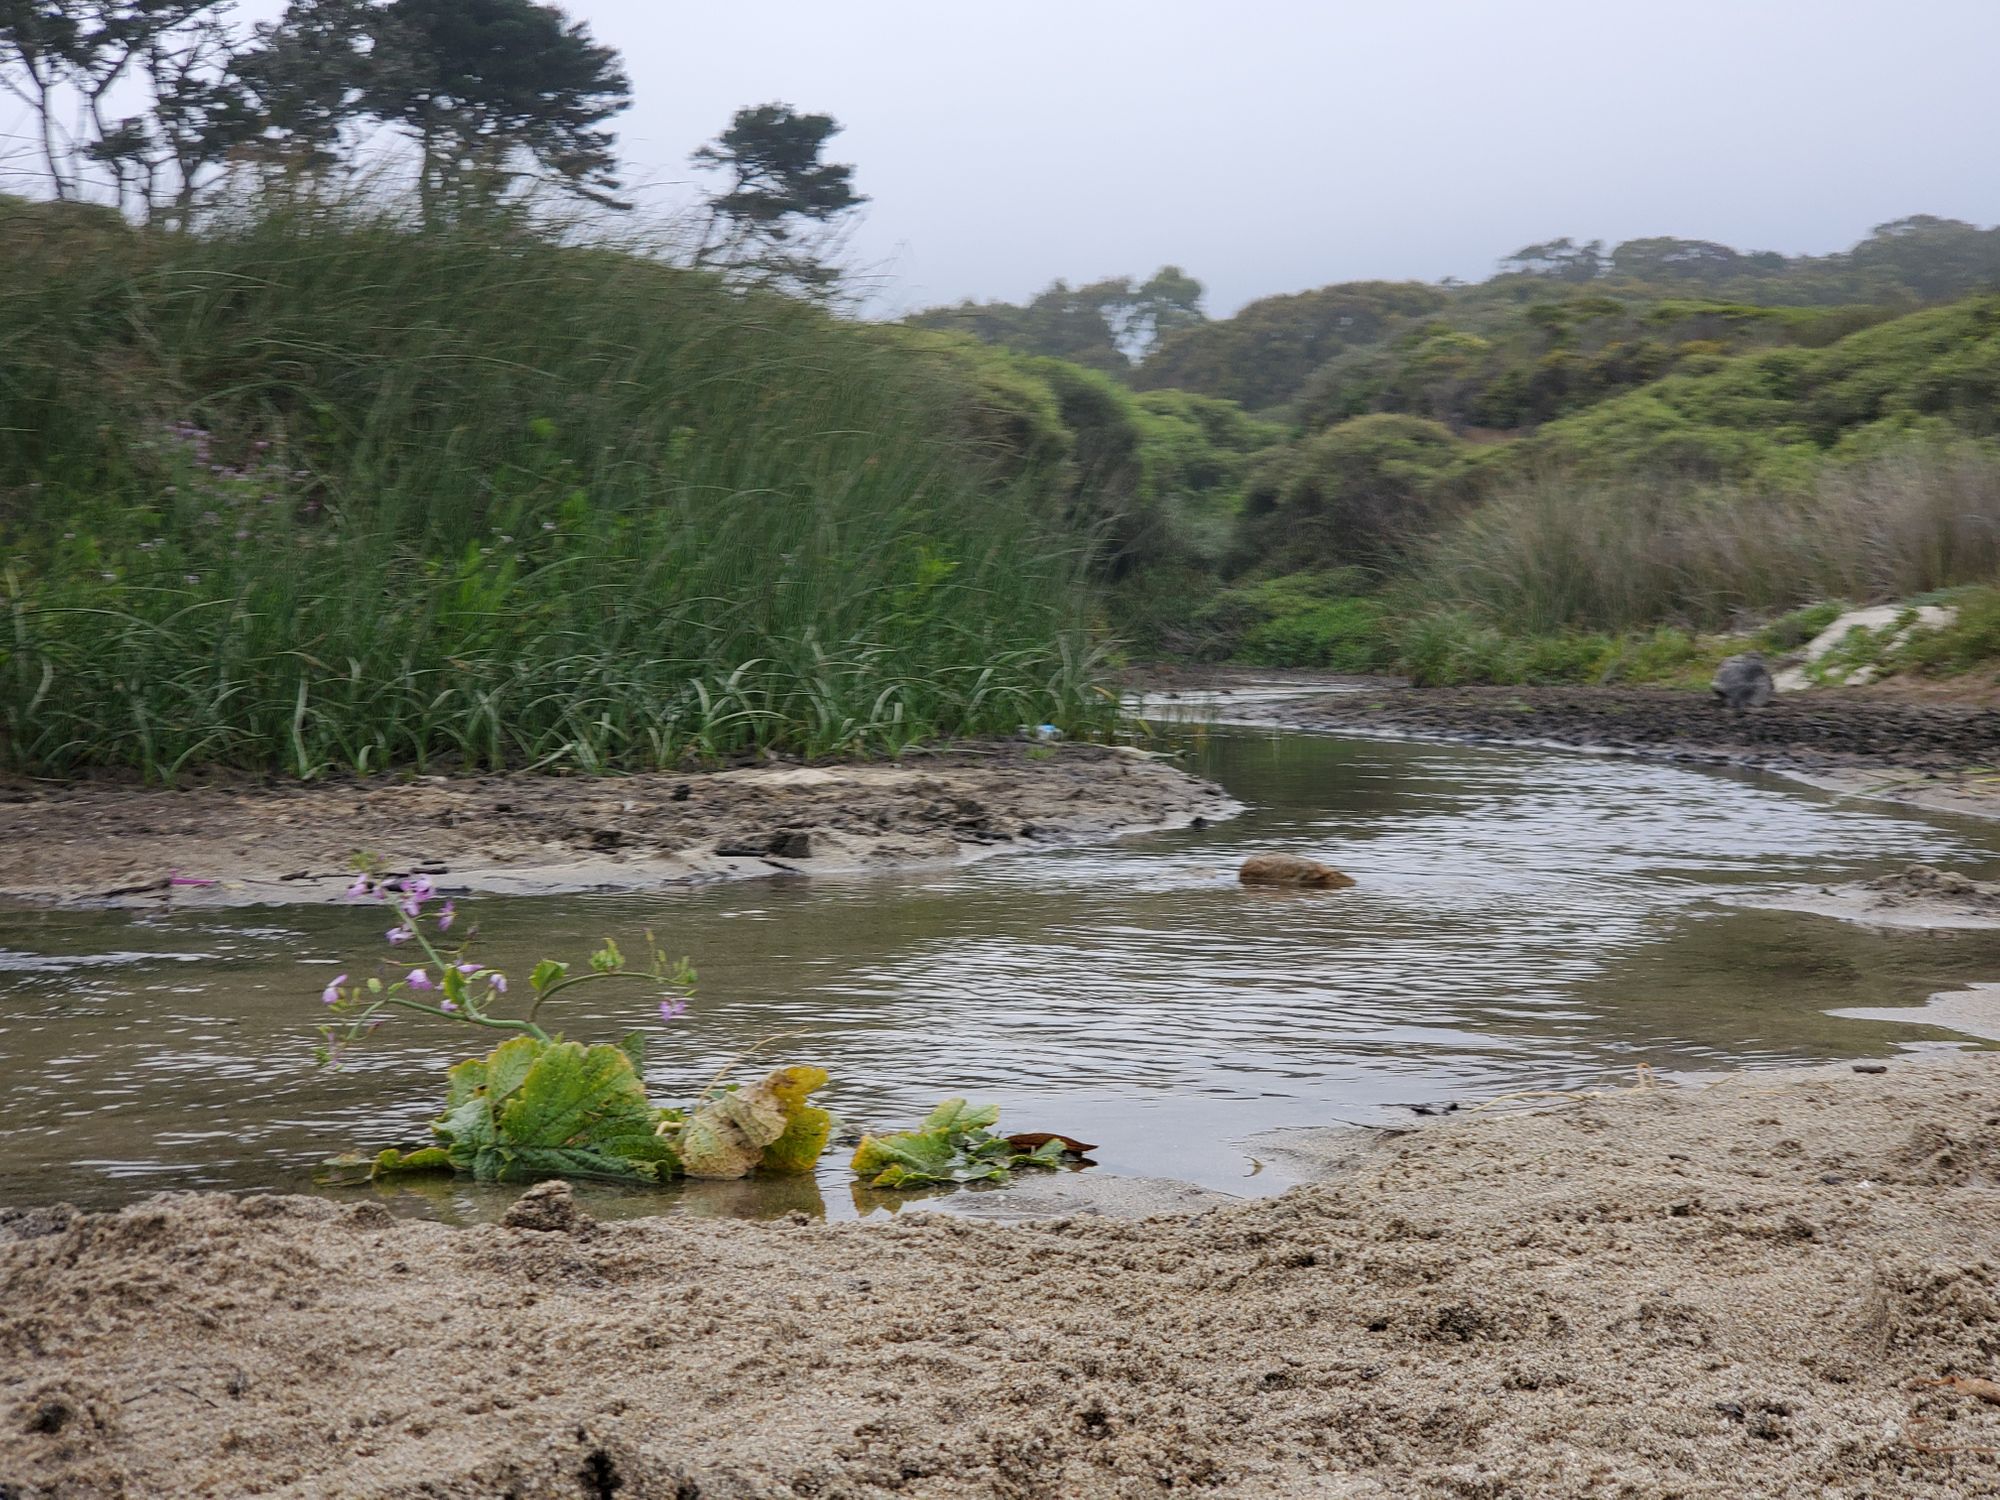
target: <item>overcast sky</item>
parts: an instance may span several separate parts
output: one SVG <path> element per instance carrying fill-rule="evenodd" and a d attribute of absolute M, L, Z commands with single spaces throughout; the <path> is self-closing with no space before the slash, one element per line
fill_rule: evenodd
<path fill-rule="evenodd" d="M 625 57 L 635 106 L 615 121 L 629 180 L 656 209 L 693 197 L 688 154 L 742 106 L 776 100 L 835 115 L 847 128 L 833 145 L 869 198 L 852 257 L 876 273 L 878 313 L 971 298 L 1022 300 L 1058 276 L 1077 282 L 1177 263 L 1203 281 L 1218 316 L 1255 297 L 1357 278 L 1482 278 L 1500 256 L 1533 240 L 1670 234 L 1795 253 L 1843 249 L 1882 221 L 1922 212 L 2000 223 L 2000 0 L 986 0 L 559 0 Z M 244 20 L 277 14 L 284 0 L 240 0 Z M 0 129 L 27 138 L 19 107 Z"/>
<path fill-rule="evenodd" d="M 890 309 L 975 297 L 1021 299 L 1059 275 L 1075 281 L 1178 263 L 1207 284 L 1214 314 L 1258 296 L 1360 277 L 1483 277 L 1498 257 L 1531 240 L 1673 234 L 1791 252 L 1843 249 L 1877 223 L 1919 211 L 2000 223 L 2000 0 L 1065 0 L 700 0 L 568 0 L 566 8 L 625 54 L 637 101 L 618 126 L 631 178 L 668 190 L 688 180 L 687 154 L 742 105 L 778 99 L 843 121 L 833 158 L 853 162 L 870 203 L 854 249 L 888 276 L 881 299 Z"/>

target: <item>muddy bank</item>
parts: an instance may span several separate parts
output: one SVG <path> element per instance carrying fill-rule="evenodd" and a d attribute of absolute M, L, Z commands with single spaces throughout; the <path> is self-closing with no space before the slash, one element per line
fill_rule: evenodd
<path fill-rule="evenodd" d="M 381 778 L 366 781 L 232 785 L 217 781 L 172 790 L 97 784 L 52 789 L 19 782 L 0 787 L 0 902 L 206 905 L 332 900 L 345 892 L 358 853 L 373 856 L 389 871 L 429 871 L 443 888 L 514 894 L 643 889 L 690 879 L 854 871 L 1222 818 L 1240 810 L 1220 788 L 1143 755 L 1100 747 L 999 744 L 910 757 L 893 764 L 755 767 L 706 773 L 590 778 L 531 775 Z"/>
<path fill-rule="evenodd" d="M 1860 695 L 1839 691 L 1782 697 L 1761 709 L 1732 714 L 1706 693 L 1593 687 L 1490 687 L 1423 689 L 1389 687 L 1353 691 L 1284 709 L 1285 719 L 1318 728 L 1371 728 L 1457 739 L 1609 748 L 1729 763 L 1812 767 L 1873 766 L 1919 770 L 1948 770 L 1994 762 L 2000 755 L 2000 707 Z"/>
<path fill-rule="evenodd" d="M 1569 1496 L 1958 1497 L 2000 1490 L 2000 1411 L 1935 1380 L 1990 1373 L 2000 1334 L 2000 1061 L 1981 1053 L 1887 1068 L 1737 1077 L 1704 1091 L 1647 1088 L 1519 1117 L 1462 1116 L 1362 1151 L 1335 1180 L 1255 1204 L 1127 1223 L 1081 1218 L 1010 1227 L 913 1214 L 885 1226 L 651 1221 L 457 1230 L 309 1199 L 181 1197 L 102 1216 L 26 1216 L 0 1254 L 0 1477 L 22 1495 L 682 1496 L 1129 1497 L 1187 1488 L 1237 1496 L 1362 1497 Z"/>
<path fill-rule="evenodd" d="M 1982 816 L 2000 816 L 2000 706 L 1837 690 L 1782 696 L 1764 708 L 1732 714 L 1707 694 L 1666 690 L 1581 687 L 1483 687 L 1416 689 L 1393 685 L 1357 686 L 1350 682 L 1335 694 L 1306 701 L 1250 706 L 1245 716 L 1325 732 L 1382 733 L 1480 743 L 1590 748 L 1700 763 L 1741 765 L 1781 771 L 1833 791 Z"/>
<path fill-rule="evenodd" d="M 1745 898 L 1742 904 L 1824 915 L 1866 926 L 1943 930 L 2000 928 L 2000 884 L 1978 881 L 1959 873 L 1921 865 L 1914 865 L 1873 880 L 1834 886 L 1803 887 L 1789 893 Z"/>

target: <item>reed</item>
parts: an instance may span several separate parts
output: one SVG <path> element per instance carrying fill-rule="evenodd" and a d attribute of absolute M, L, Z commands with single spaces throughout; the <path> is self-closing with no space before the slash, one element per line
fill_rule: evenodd
<path fill-rule="evenodd" d="M 311 777 L 403 767 L 639 768 L 774 749 L 814 756 L 894 753 L 917 743 L 1049 721 L 1075 729 L 1105 711 L 1087 638 L 1082 549 L 952 438 L 951 393 L 862 331 L 780 298 L 744 297 L 629 248 L 567 246 L 505 226 L 417 232 L 391 217 L 302 209 L 261 213 L 199 236 L 155 236 L 17 207 L 0 212 L 0 521 L 7 619 L 0 645 L 0 759 L 43 776 L 119 765 L 161 780 L 209 764 Z"/>
<path fill-rule="evenodd" d="M 1668 624 L 1701 629 L 1739 627 L 1746 619 L 1823 600 L 1891 600 L 1993 579 L 2000 571 L 2000 456 L 1989 445 L 1961 442 L 1904 446 L 1860 462 L 1824 466 L 1804 487 L 1778 490 L 1547 478 L 1498 496 L 1467 515 L 1393 592 L 1402 617 L 1453 611 L 1514 635 L 1544 635 L 1567 631 L 1628 631 Z"/>

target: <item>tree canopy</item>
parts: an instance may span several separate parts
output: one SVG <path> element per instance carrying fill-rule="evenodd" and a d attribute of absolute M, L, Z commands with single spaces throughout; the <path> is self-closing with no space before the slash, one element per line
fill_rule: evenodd
<path fill-rule="evenodd" d="M 629 103 L 629 85 L 615 52 L 594 42 L 585 26 L 539 0 L 291 0 L 278 17 L 243 30 L 227 0 L 0 0 L 0 85 L 34 110 L 44 175 L 56 199 L 106 199 L 145 218 L 185 224 L 200 196 L 236 168 L 297 179 L 357 161 L 365 139 L 380 126 L 395 128 L 415 144 L 417 182 L 425 210 L 435 215 L 539 181 L 607 205 L 616 203 L 615 140 L 605 123 Z M 135 112 L 114 117 L 114 102 Z"/>
<path fill-rule="evenodd" d="M 911 326 L 967 333 L 1021 353 L 1059 357 L 1101 371 L 1123 373 L 1154 350 L 1164 338 L 1202 323 L 1202 284 L 1177 266 L 1166 265 L 1143 282 L 1116 276 L 1074 288 L 1059 278 L 1025 304 L 963 302 L 955 306 L 930 309 L 909 316 Z"/>
<path fill-rule="evenodd" d="M 724 185 L 708 197 L 708 220 L 696 257 L 697 263 L 725 268 L 740 278 L 807 294 L 823 293 L 839 278 L 832 261 L 841 221 L 868 200 L 854 189 L 852 165 L 824 161 L 824 151 L 842 127 L 831 115 L 799 112 L 786 103 L 774 102 L 737 110 L 727 129 L 691 155 L 696 167 L 723 175 Z"/>

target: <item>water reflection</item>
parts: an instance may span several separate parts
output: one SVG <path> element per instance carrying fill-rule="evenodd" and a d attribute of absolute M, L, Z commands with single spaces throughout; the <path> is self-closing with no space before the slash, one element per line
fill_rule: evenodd
<path fill-rule="evenodd" d="M 853 1126 L 908 1121 L 951 1092 L 999 1100 L 1011 1127 L 1057 1129 L 1101 1142 L 1104 1169 L 1261 1190 L 1238 1140 L 1274 1125 L 1377 1119 L 1399 1104 L 1604 1080 L 1642 1060 L 1662 1069 L 1816 1060 L 1886 1051 L 1914 1034 L 1896 1022 L 1829 1017 L 1828 1009 L 1911 1004 L 1954 984 L 2000 977 L 2000 933 L 1872 933 L 1802 914 L 1719 905 L 1716 893 L 1868 875 L 1919 858 L 1992 873 L 1996 834 L 1984 826 L 1881 812 L 1764 780 L 1597 757 L 1248 734 L 1205 738 L 1196 759 L 1254 808 L 1244 819 L 1212 828 L 897 877 L 747 884 L 665 894 L 467 902 L 494 935 L 485 956 L 513 968 L 546 951 L 579 958 L 603 936 L 653 927 L 701 968 L 701 997 L 690 1020 L 658 1031 L 649 1072 L 658 1096 L 686 1095 L 751 1038 L 798 1027 L 811 1033 L 792 1049 L 834 1072 L 830 1103 Z M 306 1069 L 319 985 L 372 952 L 376 913 L 333 908 L 201 914 L 6 913 L 0 923 L 0 1200 L 111 1202 L 167 1186 L 299 1188 L 323 1155 L 420 1139 L 461 1038 L 400 1021 L 338 1076 Z M 831 1161 L 822 1183 L 692 1185 L 671 1198 L 677 1211 L 697 1214 L 843 1216 L 880 1206 Z M 1278 893 L 1237 888 L 1233 867 L 1249 848 L 1309 853 L 1358 877 L 1351 891 Z M 491 1216 L 512 1195 L 443 1182 L 397 1188 L 391 1207 L 457 1219 Z M 608 986 L 563 1019 L 573 1035 L 614 1036 L 630 1018 Z M 658 1212 L 662 1196 L 591 1188 L 594 1212 Z"/>

